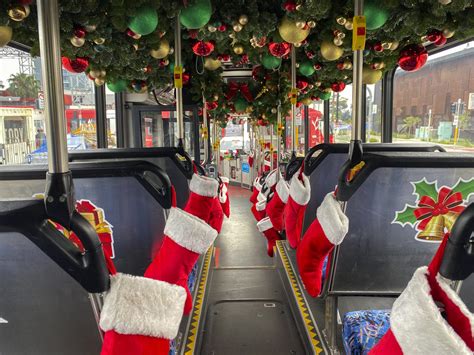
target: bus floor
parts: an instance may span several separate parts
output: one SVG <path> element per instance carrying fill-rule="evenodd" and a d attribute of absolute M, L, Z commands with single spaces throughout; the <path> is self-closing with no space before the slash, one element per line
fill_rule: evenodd
<path fill-rule="evenodd" d="M 266 240 L 257 229 L 256 223 L 250 210 L 250 191 L 230 185 L 231 217 L 225 220 L 222 231 L 215 244 L 214 254 L 211 262 L 206 294 L 194 353 L 199 354 L 231 355 L 236 354 L 302 354 L 307 353 L 298 323 L 292 313 L 289 297 L 285 291 L 280 274 L 276 270 L 275 259 L 266 255 Z"/>

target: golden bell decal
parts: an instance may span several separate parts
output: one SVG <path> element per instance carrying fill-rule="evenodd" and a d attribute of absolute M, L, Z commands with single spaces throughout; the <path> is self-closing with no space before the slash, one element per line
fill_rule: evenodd
<path fill-rule="evenodd" d="M 451 232 L 453 226 L 457 219 L 459 215 L 459 213 L 453 212 L 451 211 L 443 215 L 444 221 L 444 225 L 447 229 L 448 232 Z"/>
<path fill-rule="evenodd" d="M 418 234 L 417 239 L 428 241 L 442 241 L 445 233 L 444 230 L 445 224 L 445 220 L 443 215 L 436 215 L 438 216 L 433 216 L 426 226 L 425 229 Z"/>

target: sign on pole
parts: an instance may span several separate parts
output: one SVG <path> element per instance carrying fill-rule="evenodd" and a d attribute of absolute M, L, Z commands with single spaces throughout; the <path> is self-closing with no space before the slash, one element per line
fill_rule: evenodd
<path fill-rule="evenodd" d="M 474 110 L 474 93 L 469 93 L 468 106 L 468 110 Z"/>

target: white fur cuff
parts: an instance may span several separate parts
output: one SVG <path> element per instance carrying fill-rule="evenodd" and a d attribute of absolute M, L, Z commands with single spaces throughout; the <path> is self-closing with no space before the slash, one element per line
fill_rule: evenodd
<path fill-rule="evenodd" d="M 219 193 L 219 199 L 220 203 L 225 203 L 227 200 L 227 188 L 225 184 L 223 184 Z"/>
<path fill-rule="evenodd" d="M 257 177 L 254 182 L 254 188 L 258 191 L 260 191 L 262 187 L 262 186 L 259 181 L 260 179 L 260 177 Z"/>
<path fill-rule="evenodd" d="M 431 295 L 431 289 L 427 277 L 428 270 L 427 267 L 422 267 L 416 270 L 412 278 L 405 289 L 393 305 L 390 322 L 392 331 L 398 343 L 404 354 L 414 355 L 437 354 L 472 354 L 469 348 L 443 317 L 438 307 L 435 303 Z M 453 292 L 450 297 L 454 295 L 456 300 L 460 301 L 459 297 Z M 472 314 L 470 316 L 472 322 Z"/>
<path fill-rule="evenodd" d="M 275 169 L 268 174 L 265 180 L 265 185 L 268 187 L 272 187 L 276 184 L 277 170 Z"/>
<path fill-rule="evenodd" d="M 260 201 L 256 203 L 256 210 L 260 212 L 265 210 L 266 206 L 266 201 Z"/>
<path fill-rule="evenodd" d="M 186 292 L 183 287 L 143 277 L 133 276 L 119 273 L 110 277 L 111 287 L 105 297 L 104 303 L 100 318 L 100 328 L 105 331 L 113 330 L 121 334 L 134 334 L 161 338 L 172 339 L 177 336 L 183 314 Z"/>
<path fill-rule="evenodd" d="M 175 242 L 185 248 L 196 253 L 201 254 L 207 251 L 214 241 L 217 236 L 217 231 L 211 227 L 202 220 L 178 208 L 171 208 L 164 231 L 164 234 L 171 238 Z"/>
<path fill-rule="evenodd" d="M 221 176 L 220 178 L 222 182 L 222 183 L 227 184 L 229 183 L 229 179 L 230 178 L 226 177 Z"/>
<path fill-rule="evenodd" d="M 276 191 L 282 202 L 285 204 L 287 203 L 289 195 L 289 188 L 287 183 L 282 177 L 277 184 L 276 189 Z"/>
<path fill-rule="evenodd" d="M 341 243 L 348 231 L 349 221 L 347 217 L 344 213 L 339 203 L 335 198 L 332 192 L 326 195 L 321 205 L 318 207 L 316 215 L 318 220 L 322 227 L 327 238 L 332 244 L 337 245 Z"/>
<path fill-rule="evenodd" d="M 295 173 L 291 179 L 290 187 L 290 191 L 289 193 L 293 201 L 302 206 L 307 205 L 310 199 L 311 195 L 310 181 L 306 175 L 302 173 L 302 182 L 298 177 L 299 173 Z"/>
<path fill-rule="evenodd" d="M 262 194 L 261 190 L 257 196 L 257 201 L 260 202 L 267 201 L 267 197 L 263 192 Z M 270 191 L 268 188 L 267 193 Z"/>
<path fill-rule="evenodd" d="M 264 232 L 274 227 L 269 217 L 266 217 L 257 223 L 257 227 L 259 231 L 263 233 Z"/>
<path fill-rule="evenodd" d="M 190 184 L 190 191 L 204 197 L 216 197 L 217 195 L 219 183 L 215 179 L 203 176 L 197 174 L 193 174 Z"/>

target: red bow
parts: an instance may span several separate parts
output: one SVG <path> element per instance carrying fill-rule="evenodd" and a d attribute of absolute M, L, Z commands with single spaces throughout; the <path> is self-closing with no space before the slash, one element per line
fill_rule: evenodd
<path fill-rule="evenodd" d="M 252 95 L 248 86 L 249 85 L 245 83 L 241 83 L 231 82 L 230 81 L 228 90 L 225 96 L 227 100 L 232 100 L 239 91 L 249 103 L 250 102 L 254 100 L 253 99 Z"/>
<path fill-rule="evenodd" d="M 463 198 L 461 192 L 453 193 L 452 189 L 443 186 L 438 193 L 437 201 L 434 201 L 430 196 L 422 196 L 418 204 L 418 208 L 414 209 L 414 214 L 417 220 L 421 221 L 418 226 L 418 230 L 423 230 L 433 217 L 446 214 L 450 212 L 460 213 L 464 210 L 465 206 L 458 206 L 463 202 Z"/>

